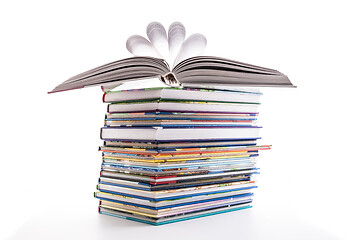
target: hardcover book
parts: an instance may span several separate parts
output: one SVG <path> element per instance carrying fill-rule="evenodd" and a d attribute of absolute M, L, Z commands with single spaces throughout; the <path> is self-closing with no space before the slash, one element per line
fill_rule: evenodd
<path fill-rule="evenodd" d="M 194 34 L 190 36 L 184 41 L 185 37 L 185 28 L 181 23 L 177 22 L 171 24 L 167 34 L 165 29 L 160 23 L 154 22 L 149 24 L 147 30 L 147 34 L 150 40 L 138 35 L 131 36 L 127 41 L 127 49 L 136 56 L 109 63 L 89 70 L 74 76 L 70 78 L 53 89 L 50 93 L 82 88 L 90 86 L 101 86 L 104 91 L 107 91 L 126 82 L 142 79 L 157 78 L 165 84 L 172 87 L 209 88 L 216 88 L 220 89 L 235 88 L 250 86 L 294 87 L 287 76 L 276 70 L 240 62 L 224 58 L 212 56 L 198 56 L 205 47 L 207 42 L 205 37 L 201 34 Z M 175 55 L 176 55 L 172 68 L 165 59 L 169 55 Z M 165 53 L 167 48 L 169 53 Z"/>

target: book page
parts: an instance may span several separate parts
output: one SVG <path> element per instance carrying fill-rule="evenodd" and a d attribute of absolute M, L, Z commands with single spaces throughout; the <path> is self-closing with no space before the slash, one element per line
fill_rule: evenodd
<path fill-rule="evenodd" d="M 185 39 L 186 32 L 185 28 L 183 24 L 179 22 L 175 22 L 170 25 L 170 26 L 168 30 L 168 37 L 169 55 L 169 59 L 168 63 L 173 64 L 176 58 L 177 54 L 178 54 Z"/>
<path fill-rule="evenodd" d="M 206 46 L 207 42 L 205 37 L 201 34 L 192 34 L 192 35 L 188 37 L 182 45 L 180 50 L 173 65 L 174 68 L 178 63 L 179 63 L 186 59 L 199 55 L 203 52 Z"/>
<path fill-rule="evenodd" d="M 139 35 L 134 35 L 130 37 L 129 37 L 126 43 L 126 47 L 130 53 L 131 53 L 136 56 L 146 56 L 158 58 L 162 58 L 162 57 L 158 50 L 154 47 L 152 43 L 151 43 L 145 38 Z"/>
<path fill-rule="evenodd" d="M 147 27 L 147 28 L 146 32 L 149 39 L 152 44 L 158 51 L 163 59 L 167 60 L 169 51 L 168 50 L 168 40 L 166 31 L 164 27 L 161 23 L 157 22 L 151 22 Z"/>

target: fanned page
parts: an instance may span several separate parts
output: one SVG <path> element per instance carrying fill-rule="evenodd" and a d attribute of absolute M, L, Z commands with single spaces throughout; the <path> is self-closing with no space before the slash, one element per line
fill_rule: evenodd
<path fill-rule="evenodd" d="M 157 22 L 151 22 L 147 27 L 147 35 L 149 39 L 153 46 L 157 49 L 160 54 L 161 58 L 162 58 L 166 60 L 168 59 L 168 40 L 166 31 L 162 24 L 161 24 Z"/>
<path fill-rule="evenodd" d="M 128 38 L 126 45 L 129 52 L 136 56 L 146 56 L 164 59 L 169 63 L 170 69 L 184 60 L 201 54 L 205 49 L 207 42 L 206 37 L 198 33 L 190 35 L 185 41 L 185 33 L 186 35 L 185 27 L 179 22 L 175 22 L 171 24 L 168 30 L 168 35 L 162 23 L 157 22 L 151 22 L 147 27 L 146 31 L 148 39 L 145 38 L 139 35 L 134 35 Z"/>
<path fill-rule="evenodd" d="M 161 55 L 158 50 L 154 47 L 152 43 L 151 43 L 145 38 L 139 35 L 134 35 L 130 37 L 129 37 L 126 43 L 126 46 L 127 50 L 135 56 L 147 56 L 157 58 L 162 58 Z"/>
<path fill-rule="evenodd" d="M 199 55 L 203 52 L 205 48 L 207 43 L 206 39 L 203 35 L 199 34 L 194 34 L 190 36 L 189 36 L 182 45 L 176 58 L 173 66 L 175 66 L 181 62 L 189 58 Z"/>
<path fill-rule="evenodd" d="M 168 31 L 168 37 L 169 57 L 169 63 L 174 63 L 176 57 L 181 48 L 182 45 L 185 39 L 186 31 L 184 25 L 179 22 L 175 22 L 171 24 Z"/>

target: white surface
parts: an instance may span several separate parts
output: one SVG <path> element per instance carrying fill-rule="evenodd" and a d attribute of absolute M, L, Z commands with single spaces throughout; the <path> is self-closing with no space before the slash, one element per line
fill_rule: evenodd
<path fill-rule="evenodd" d="M 134 237 L 152 239 L 169 239 L 173 236 L 180 237 L 216 239 L 228 236 L 244 239 L 306 239 L 359 239 L 358 225 L 359 207 L 359 160 L 357 148 L 359 132 L 359 39 L 358 23 L 360 19 L 355 1 L 330 2 L 326 1 L 270 1 L 229 4 L 224 2 L 194 1 L 178 1 L 172 7 L 167 0 L 158 5 L 153 1 L 136 2 L 114 1 L 63 1 L 56 3 L 48 1 L 2 1 L 0 5 L 1 41 L 0 47 L 1 107 L 1 151 L 0 238 L 22 239 L 39 238 L 77 239 L 82 238 L 121 238 Z M 125 46 L 126 38 L 133 34 L 145 34 L 146 25 L 153 20 L 162 22 L 167 28 L 172 21 L 183 21 L 189 34 L 199 32 L 207 36 L 208 44 L 206 53 L 280 70 L 289 76 L 298 89 L 265 89 L 262 100 L 261 117 L 263 143 L 273 144 L 273 149 L 264 153 L 260 162 L 261 172 L 253 209 L 159 227 L 154 227 L 96 214 L 97 202 L 92 196 L 99 173 L 101 158 L 96 148 L 101 144 L 99 133 L 106 107 L 101 102 L 101 93 L 98 87 L 49 95 L 45 93 L 69 77 L 102 64 L 129 56 Z"/>
<path fill-rule="evenodd" d="M 23 226 L 19 228 L 16 232 L 10 239 L 104 239 L 126 238 L 135 239 L 145 238 L 149 240 L 188 239 L 247 239 L 251 240 L 260 239 L 325 239 L 329 240 L 338 239 L 318 226 L 313 225 L 295 215 L 291 209 L 283 209 L 276 205 L 266 205 L 261 207 L 223 214 L 221 214 L 209 217 L 160 226 L 153 226 L 117 218 L 97 214 L 96 211 L 89 211 L 88 205 L 75 205 L 74 211 L 70 210 L 70 205 L 65 206 L 63 205 L 56 207 L 55 211 L 46 211 L 37 215 Z"/>

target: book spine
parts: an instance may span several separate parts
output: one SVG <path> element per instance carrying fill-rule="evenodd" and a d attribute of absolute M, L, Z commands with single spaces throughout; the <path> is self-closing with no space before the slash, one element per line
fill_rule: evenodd
<path fill-rule="evenodd" d="M 102 97 L 102 100 L 104 104 L 105 102 L 105 98 L 107 93 L 105 91 Z"/>

